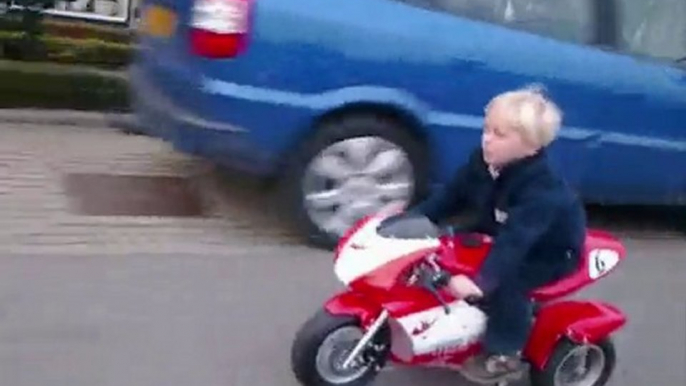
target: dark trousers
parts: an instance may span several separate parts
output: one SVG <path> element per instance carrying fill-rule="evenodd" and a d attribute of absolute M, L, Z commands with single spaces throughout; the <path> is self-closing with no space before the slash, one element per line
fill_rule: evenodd
<path fill-rule="evenodd" d="M 528 295 L 531 291 L 558 279 L 565 274 L 555 274 L 551 272 L 543 272 L 536 270 L 535 274 L 525 274 L 515 275 L 502 281 L 495 290 L 486 296 L 483 309 L 488 318 L 486 331 L 483 341 L 484 350 L 490 355 L 514 355 L 522 351 L 527 342 L 532 325 L 533 315 L 533 303 Z"/>

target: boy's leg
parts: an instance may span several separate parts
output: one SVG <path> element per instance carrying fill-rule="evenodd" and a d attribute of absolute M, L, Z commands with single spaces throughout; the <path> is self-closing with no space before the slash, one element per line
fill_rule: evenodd
<path fill-rule="evenodd" d="M 501 376 L 506 373 L 515 372 L 523 368 L 523 363 L 520 359 L 520 354 L 527 342 L 532 322 L 532 310 L 533 306 L 528 296 L 528 290 L 520 280 L 511 280 L 502 284 L 486 299 L 486 306 L 485 311 L 488 317 L 487 327 L 483 342 L 484 353 L 473 361 L 475 366 L 471 366 L 474 371 L 478 372 L 478 376 L 485 378 Z"/>
<path fill-rule="evenodd" d="M 483 342 L 486 353 L 496 355 L 517 356 L 523 349 L 526 343 L 532 323 L 532 304 L 529 298 L 527 289 L 513 281 L 512 283 L 503 283 L 487 300 L 487 307 L 486 312 L 488 317 L 487 328 Z"/>

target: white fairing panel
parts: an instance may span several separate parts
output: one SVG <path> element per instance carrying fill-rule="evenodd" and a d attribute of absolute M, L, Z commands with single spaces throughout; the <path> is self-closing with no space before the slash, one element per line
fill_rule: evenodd
<path fill-rule="evenodd" d="M 460 351 L 479 341 L 485 331 L 487 318 L 483 311 L 462 301 L 456 301 L 449 304 L 451 311 L 447 316 L 442 307 L 436 307 L 398 319 L 399 323 L 410 338 L 414 355 L 437 354 L 445 354 Z"/>
<path fill-rule="evenodd" d="M 416 239 L 400 239 L 386 238 L 379 236 L 376 230 L 383 218 L 373 218 L 353 235 L 340 252 L 334 267 L 334 271 L 337 277 L 346 285 L 358 278 L 394 260 L 416 251 L 428 248 L 435 248 L 440 246 L 440 240 L 436 238 Z"/>

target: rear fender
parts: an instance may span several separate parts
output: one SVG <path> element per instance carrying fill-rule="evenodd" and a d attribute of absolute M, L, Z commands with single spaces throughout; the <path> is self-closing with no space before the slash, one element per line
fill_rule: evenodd
<path fill-rule="evenodd" d="M 539 369 L 543 369 L 556 345 L 561 338 L 565 337 L 576 343 L 582 344 L 587 343 L 595 343 L 607 337 L 620 328 L 626 323 L 626 316 L 614 306 L 603 302 L 585 301 L 562 301 L 547 306 L 543 306 L 539 311 L 527 345 L 524 351 L 525 356 L 531 364 Z"/>
<path fill-rule="evenodd" d="M 369 327 L 382 311 L 381 306 L 370 301 L 366 298 L 356 293 L 347 291 L 338 294 L 329 299 L 324 305 L 324 309 L 329 313 L 333 315 L 338 315 L 353 316 L 359 319 L 363 327 Z"/>

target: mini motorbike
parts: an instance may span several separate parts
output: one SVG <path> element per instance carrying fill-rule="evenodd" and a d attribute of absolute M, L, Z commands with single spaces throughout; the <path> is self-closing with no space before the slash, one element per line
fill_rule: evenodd
<path fill-rule="evenodd" d="M 619 240 L 607 232 L 589 229 L 578 269 L 560 280 L 535 290 L 530 295 L 535 310 L 533 327 L 522 355 L 526 365 L 522 372 L 497 379 L 482 379 L 470 371 L 467 359 L 480 353 L 487 317 L 479 301 L 454 297 L 437 279 L 459 274 L 476 275 L 494 240 L 484 234 L 445 232 L 423 217 L 406 217 L 386 226 L 384 220 L 397 212 L 383 212 L 360 220 L 340 241 L 334 256 L 334 270 L 337 277 L 347 288 L 329 299 L 322 308 L 303 325 L 297 334 L 291 350 L 292 371 L 303 386 L 365 386 L 372 382 L 383 367 L 390 363 L 407 366 L 428 366 L 456 369 L 469 381 L 479 384 L 504 385 L 529 373 L 529 378 L 533 386 L 604 386 L 609 379 L 615 367 L 615 351 L 611 335 L 624 326 L 627 317 L 615 307 L 602 301 L 562 299 L 606 276 L 625 258 L 625 248 Z"/>

